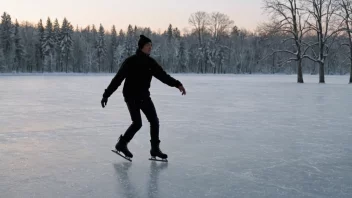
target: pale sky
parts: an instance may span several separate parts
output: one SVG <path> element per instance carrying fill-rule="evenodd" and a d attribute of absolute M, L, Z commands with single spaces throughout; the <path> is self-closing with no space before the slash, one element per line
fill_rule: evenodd
<path fill-rule="evenodd" d="M 165 31 L 170 23 L 175 27 L 178 27 L 181 31 L 185 28 L 189 28 L 188 20 L 191 14 L 197 11 L 211 12 L 216 11 L 226 14 L 230 17 L 239 28 L 245 28 L 249 30 L 254 30 L 258 24 L 267 20 L 267 15 L 263 13 L 262 4 L 262 0 L 163 0 L 90 0 L 0 0 L 0 9 L 1 15 L 5 12 L 11 15 L 13 21 L 17 18 L 19 22 L 28 21 L 36 24 L 41 18 L 45 24 L 47 17 L 53 19 L 58 18 L 60 25 L 65 16 L 75 28 L 77 25 L 84 28 L 88 25 L 94 24 L 99 27 L 100 22 L 108 32 L 114 24 L 118 30 L 122 29 L 126 30 L 129 24 L 145 27 L 149 27 L 154 31 L 160 30 Z"/>

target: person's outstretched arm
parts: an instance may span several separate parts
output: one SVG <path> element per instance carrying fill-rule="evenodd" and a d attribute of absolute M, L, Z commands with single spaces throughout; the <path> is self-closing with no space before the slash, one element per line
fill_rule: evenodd
<path fill-rule="evenodd" d="M 109 98 L 118 88 L 126 77 L 127 75 L 128 68 L 128 64 L 129 62 L 127 58 L 122 64 L 120 68 L 114 77 L 111 81 L 109 85 L 105 91 L 103 95 L 104 98 Z"/>
<path fill-rule="evenodd" d="M 172 77 L 168 74 L 165 71 L 157 62 L 158 61 L 153 60 L 153 76 L 157 78 L 159 80 L 165 84 L 169 85 L 171 87 L 175 87 L 179 89 L 182 93 L 183 95 L 187 93 L 186 92 L 181 82 Z"/>

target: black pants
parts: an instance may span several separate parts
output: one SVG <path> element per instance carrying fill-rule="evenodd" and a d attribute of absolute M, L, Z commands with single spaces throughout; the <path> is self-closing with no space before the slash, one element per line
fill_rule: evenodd
<path fill-rule="evenodd" d="M 142 100 L 126 100 L 126 103 L 131 117 L 132 123 L 128 129 L 126 131 L 124 135 L 125 140 L 129 142 L 134 136 L 138 130 L 142 127 L 142 120 L 140 110 L 142 110 L 150 124 L 150 136 L 152 141 L 158 141 L 159 139 L 159 120 L 156 111 L 155 107 L 150 97 L 146 99 Z"/>

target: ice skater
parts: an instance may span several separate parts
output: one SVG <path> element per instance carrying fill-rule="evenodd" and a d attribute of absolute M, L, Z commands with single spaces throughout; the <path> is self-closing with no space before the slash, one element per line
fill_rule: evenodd
<path fill-rule="evenodd" d="M 131 117 L 132 123 L 122 136 L 121 134 L 115 147 L 118 153 L 121 152 L 125 155 L 125 158 L 131 161 L 133 155 L 129 150 L 127 146 L 136 133 L 142 126 L 142 122 L 140 110 L 142 110 L 150 124 L 150 139 L 151 147 L 150 154 L 152 160 L 156 160 L 156 157 L 166 160 L 168 156 L 160 150 L 159 127 L 159 121 L 154 104 L 150 96 L 149 90 L 151 82 L 153 76 L 169 86 L 178 88 L 183 95 L 185 95 L 186 91 L 181 82 L 175 79 L 165 72 L 161 66 L 150 56 L 152 48 L 152 41 L 144 35 L 140 35 L 140 38 L 138 42 L 138 48 L 135 54 L 125 59 L 117 73 L 111 81 L 109 85 L 105 90 L 101 103 L 103 108 L 107 105 L 108 99 L 117 89 L 121 84 L 123 80 L 125 80 L 123 90 L 124 101 L 126 102 Z"/>

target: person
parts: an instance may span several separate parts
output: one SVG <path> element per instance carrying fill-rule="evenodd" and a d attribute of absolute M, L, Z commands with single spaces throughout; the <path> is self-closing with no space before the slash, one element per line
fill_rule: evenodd
<path fill-rule="evenodd" d="M 154 104 L 150 96 L 150 92 L 149 90 L 153 76 L 165 84 L 179 89 L 182 95 L 186 95 L 186 91 L 181 82 L 175 79 L 165 72 L 155 59 L 150 56 L 152 48 L 152 40 L 141 34 L 138 42 L 138 47 L 135 54 L 125 59 L 120 68 L 104 92 L 101 104 L 104 109 L 107 104 L 108 99 L 117 89 L 121 84 L 123 80 L 125 80 L 123 90 L 124 100 L 128 108 L 132 122 L 123 135 L 121 134 L 115 146 L 116 150 L 123 153 L 128 158 L 132 158 L 133 154 L 129 150 L 127 146 L 137 132 L 142 126 L 142 122 L 140 110 L 144 113 L 150 124 L 150 138 L 151 147 L 150 154 L 153 158 L 157 157 L 165 159 L 169 156 L 160 150 L 159 127 L 159 121 Z"/>

